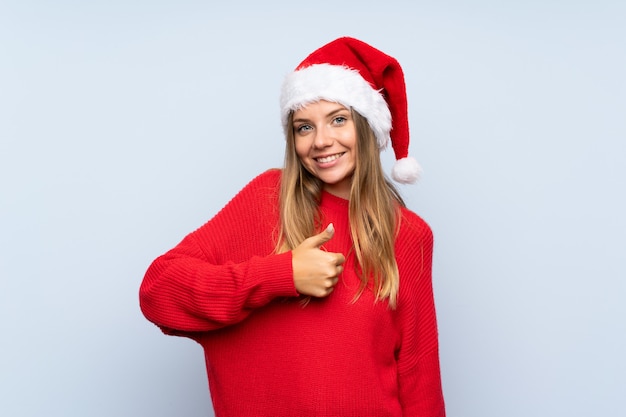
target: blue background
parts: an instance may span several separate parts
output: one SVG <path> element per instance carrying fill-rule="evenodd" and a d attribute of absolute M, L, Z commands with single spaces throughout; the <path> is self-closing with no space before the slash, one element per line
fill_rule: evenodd
<path fill-rule="evenodd" d="M 626 196 L 626 3 L 619 1 L 415 1 L 267 2 L 150 1 L 0 1 L 0 416 L 203 416 L 212 415 L 201 348 L 188 340 L 163 336 L 139 311 L 137 291 L 148 263 L 208 219 L 257 173 L 282 164 L 283 142 L 277 105 L 281 79 L 314 49 L 342 34 L 358 37 L 399 59 L 405 69 L 409 99 L 413 154 L 426 170 L 420 184 L 400 187 L 411 208 L 430 222 L 435 234 L 434 284 L 439 317 L 443 385 L 450 417 L 625 416 L 626 368 Z M 388 150 L 382 154 L 388 172 L 394 159 Z"/>

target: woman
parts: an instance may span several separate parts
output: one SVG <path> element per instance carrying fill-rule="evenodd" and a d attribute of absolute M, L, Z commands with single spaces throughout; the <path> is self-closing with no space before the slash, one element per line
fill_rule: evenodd
<path fill-rule="evenodd" d="M 406 183 L 416 181 L 420 169 L 408 153 L 408 121 L 404 77 L 397 60 L 354 38 L 340 38 L 311 53 L 285 80 L 281 94 L 281 116 L 286 135 L 285 167 L 267 171 L 250 182 L 212 219 L 152 263 L 139 290 L 143 314 L 168 334 L 190 337 L 203 346 L 215 416 L 445 416 L 440 378 L 436 321 L 431 282 L 432 234 L 426 223 L 403 205 L 402 199 L 382 171 L 379 152 L 390 140 L 398 160 L 392 172 L 395 180 Z"/>

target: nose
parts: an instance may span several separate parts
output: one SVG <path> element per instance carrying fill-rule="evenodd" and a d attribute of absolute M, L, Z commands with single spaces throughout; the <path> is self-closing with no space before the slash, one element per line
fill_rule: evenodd
<path fill-rule="evenodd" d="M 333 142 L 333 138 L 331 129 L 327 126 L 322 126 L 317 129 L 315 139 L 313 144 L 315 148 L 320 149 L 330 146 Z"/>

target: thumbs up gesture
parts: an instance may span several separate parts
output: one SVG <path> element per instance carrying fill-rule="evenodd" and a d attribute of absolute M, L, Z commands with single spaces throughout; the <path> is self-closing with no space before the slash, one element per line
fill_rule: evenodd
<path fill-rule="evenodd" d="M 305 240 L 298 246 L 292 250 L 292 263 L 295 287 L 299 294 L 317 297 L 325 297 L 329 295 L 338 281 L 338 275 L 344 270 L 342 265 L 345 261 L 345 257 L 340 253 L 333 253 L 325 251 L 319 248 L 334 236 L 334 228 L 332 222 L 324 231 Z"/>

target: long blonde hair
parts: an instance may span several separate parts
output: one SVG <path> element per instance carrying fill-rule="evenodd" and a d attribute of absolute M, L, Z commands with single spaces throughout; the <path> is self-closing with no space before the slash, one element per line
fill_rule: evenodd
<path fill-rule="evenodd" d="M 395 308 L 399 289 L 399 274 L 395 257 L 394 244 L 400 217 L 399 209 L 405 205 L 397 190 L 385 176 L 381 164 L 379 150 L 375 137 L 366 119 L 355 111 L 351 110 L 357 135 L 356 148 L 357 155 L 349 199 L 349 218 L 351 235 L 358 268 L 357 274 L 362 282 L 359 291 L 355 296 L 355 301 L 371 282 L 377 301 L 388 299 L 390 307 Z M 277 252 L 285 252 L 296 247 L 307 238 L 319 232 L 321 227 L 319 209 L 319 204 L 323 183 L 304 168 L 295 151 L 295 141 L 292 127 L 293 111 L 289 116 L 286 143 L 285 159 L 281 182 L 280 197 L 280 224 L 277 247 Z"/>

